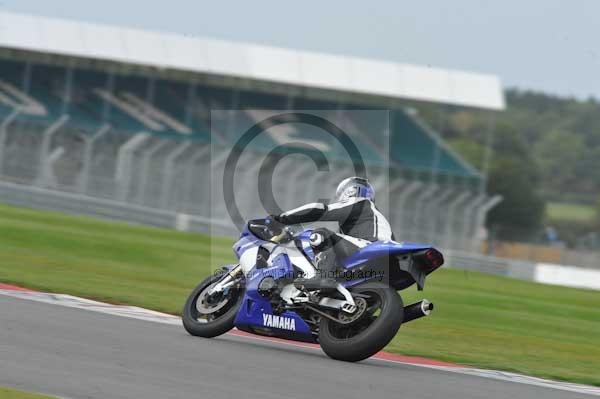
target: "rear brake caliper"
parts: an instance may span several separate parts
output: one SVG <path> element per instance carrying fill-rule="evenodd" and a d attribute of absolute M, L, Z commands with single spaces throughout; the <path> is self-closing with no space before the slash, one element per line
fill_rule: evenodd
<path fill-rule="evenodd" d="M 355 304 L 355 309 L 351 314 L 347 314 L 341 311 L 338 317 L 339 321 L 343 324 L 349 324 L 354 322 L 360 318 L 364 315 L 367 308 L 367 303 L 365 299 L 360 297 L 356 297 L 358 298 L 354 298 Z"/>

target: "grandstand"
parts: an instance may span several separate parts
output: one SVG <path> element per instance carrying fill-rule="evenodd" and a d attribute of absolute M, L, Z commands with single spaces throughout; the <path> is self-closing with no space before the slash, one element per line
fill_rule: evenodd
<path fill-rule="evenodd" d="M 485 215 L 500 199 L 486 195 L 484 177 L 445 145 L 437 133 L 420 118 L 413 105 L 421 103 L 478 108 L 492 113 L 505 107 L 499 80 L 491 76 L 289 50 L 0 12 L 0 201 L 92 214 L 160 225 L 171 225 L 170 215 L 174 215 L 179 228 L 205 231 L 218 225 L 222 233 L 232 232 L 223 202 L 216 200 L 222 189 L 213 179 L 238 139 L 233 128 L 257 123 L 268 110 L 311 110 L 346 127 L 378 189 L 389 192 L 389 203 L 382 204 L 402 239 L 434 242 L 448 248 L 468 250 L 478 249 L 477 232 L 485 221 Z M 329 195 L 338 179 L 352 172 L 352 163 L 335 141 L 307 127 L 290 124 L 291 135 L 327 152 L 334 166 L 328 174 L 316 173 L 315 165 L 297 154 L 283 159 L 273 183 L 279 207 L 288 208 Z M 250 192 L 267 151 L 278 145 L 278 135 L 269 134 L 252 143 L 237 176 L 242 192 Z M 244 202 L 245 214 L 261 215 L 264 211 L 258 197 Z M 305 185 L 305 190 L 289 184 L 291 178 Z M 388 119 L 377 119 L 383 109 Z"/>

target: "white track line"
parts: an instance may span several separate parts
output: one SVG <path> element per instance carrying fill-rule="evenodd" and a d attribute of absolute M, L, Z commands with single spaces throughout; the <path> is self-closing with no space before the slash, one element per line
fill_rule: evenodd
<path fill-rule="evenodd" d="M 0 295 L 30 300 L 68 307 L 75 308 L 152 322 L 173 325 L 181 325 L 182 323 L 179 317 L 168 314 L 133 306 L 115 305 L 64 294 L 57 294 L 29 291 L 20 291 L 0 289 Z M 600 396 L 600 387 L 550 380 L 501 371 L 462 367 L 450 367 L 424 364 L 378 358 L 372 358 L 381 361 L 404 364 L 441 370 L 499 380 L 519 383 L 591 395 Z M 243 335 L 234 332 L 233 336 L 271 342 L 291 346 L 314 349 L 318 349 L 317 347 L 294 342 L 286 342 L 282 340 L 261 336 Z"/>

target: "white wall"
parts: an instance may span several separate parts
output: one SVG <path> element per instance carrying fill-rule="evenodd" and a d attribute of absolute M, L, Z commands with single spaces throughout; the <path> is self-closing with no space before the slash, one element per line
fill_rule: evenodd
<path fill-rule="evenodd" d="M 600 290 L 600 270 L 585 269 L 580 267 L 568 266 L 544 263 L 538 263 L 535 268 L 534 281 L 541 283 L 558 285 L 579 288 L 584 288 Z"/>

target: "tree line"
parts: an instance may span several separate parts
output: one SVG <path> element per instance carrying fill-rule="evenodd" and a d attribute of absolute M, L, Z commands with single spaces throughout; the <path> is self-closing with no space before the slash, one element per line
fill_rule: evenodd
<path fill-rule="evenodd" d="M 488 193 L 503 195 L 504 201 L 489 214 L 488 225 L 500 238 L 515 240 L 531 240 L 537 238 L 545 223 L 544 210 L 546 201 L 588 204 L 598 204 L 600 197 L 600 102 L 592 98 L 585 100 L 555 96 L 543 93 L 512 88 L 506 90 L 507 109 L 492 116 L 487 112 L 458 108 L 418 107 L 421 116 L 437 129 L 456 151 L 475 166 L 481 168 L 486 147 L 489 143 L 493 149 L 489 170 Z M 576 226 L 557 226 L 567 234 L 574 234 L 573 229 L 582 234 L 599 227 L 596 220 Z M 491 122 L 493 130 L 492 137 L 487 136 Z"/>

